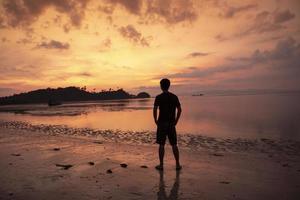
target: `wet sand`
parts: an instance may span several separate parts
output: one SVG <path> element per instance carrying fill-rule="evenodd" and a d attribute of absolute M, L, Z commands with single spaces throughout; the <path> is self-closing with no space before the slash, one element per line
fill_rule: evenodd
<path fill-rule="evenodd" d="M 149 141 L 143 138 L 144 142 L 137 139 L 125 143 L 120 143 L 120 138 L 106 130 L 100 135 L 86 134 L 64 134 L 56 133 L 58 129 L 52 126 L 44 126 L 47 128 L 23 128 L 19 125 L 11 125 L 3 122 L 0 126 L 0 199 L 152 199 L 272 199 L 298 199 L 300 195 L 300 168 L 299 143 L 290 141 L 276 141 L 265 139 L 256 141 L 238 142 L 239 140 L 214 139 L 202 138 L 204 142 L 200 143 L 195 139 L 189 138 L 180 143 L 181 160 L 183 167 L 182 172 L 176 173 L 170 146 L 166 146 L 165 169 L 161 174 L 153 168 L 157 163 L 157 146 L 152 144 L 152 136 L 150 132 Z"/>

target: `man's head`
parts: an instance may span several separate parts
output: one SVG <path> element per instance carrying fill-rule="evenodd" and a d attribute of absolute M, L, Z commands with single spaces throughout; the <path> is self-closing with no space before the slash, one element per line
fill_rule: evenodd
<path fill-rule="evenodd" d="M 170 80 L 165 78 L 160 81 L 160 86 L 163 91 L 168 91 L 168 90 L 170 86 Z"/>

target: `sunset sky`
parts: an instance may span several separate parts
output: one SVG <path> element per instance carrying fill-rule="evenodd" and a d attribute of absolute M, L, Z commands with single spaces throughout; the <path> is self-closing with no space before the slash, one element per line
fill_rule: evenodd
<path fill-rule="evenodd" d="M 197 0 L 0 0 L 0 96 L 47 87 L 87 86 L 88 90 L 97 90 L 121 87 L 130 92 L 147 91 L 154 94 L 160 79 L 164 77 L 170 78 L 176 92 L 181 93 L 219 89 L 300 89 L 300 0 L 267 0 L 253 1 Z"/>

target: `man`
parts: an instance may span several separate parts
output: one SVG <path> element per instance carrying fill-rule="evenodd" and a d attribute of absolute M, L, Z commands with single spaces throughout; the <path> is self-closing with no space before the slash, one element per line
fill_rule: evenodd
<path fill-rule="evenodd" d="M 159 145 L 159 158 L 160 164 L 156 166 L 156 169 L 163 170 L 164 151 L 164 146 L 166 141 L 166 137 L 168 137 L 169 142 L 172 146 L 174 156 L 176 163 L 176 170 L 180 170 L 182 168 L 179 161 L 179 151 L 177 145 L 176 124 L 177 124 L 181 114 L 181 106 L 179 100 L 177 96 L 168 91 L 170 86 L 170 80 L 166 79 L 162 79 L 160 82 L 160 86 L 162 91 L 162 93 L 156 96 L 154 104 L 153 113 L 154 120 L 157 125 L 157 132 L 156 141 Z M 159 115 L 157 118 L 157 110 L 159 107 Z M 177 110 L 177 116 L 176 113 L 176 108 Z"/>

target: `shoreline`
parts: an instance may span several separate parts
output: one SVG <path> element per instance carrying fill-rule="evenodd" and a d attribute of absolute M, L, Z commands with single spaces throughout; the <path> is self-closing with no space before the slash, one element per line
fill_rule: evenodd
<path fill-rule="evenodd" d="M 257 152 L 269 154 L 278 154 L 300 156 L 300 141 L 288 139 L 279 139 L 259 138 L 255 139 L 237 138 L 220 138 L 191 134 L 178 134 L 178 144 L 182 147 L 197 151 L 201 150 L 205 150 L 213 152 Z M 86 137 L 97 138 L 104 141 L 128 144 L 141 145 L 150 145 L 155 144 L 155 131 L 129 131 L 107 129 L 103 130 L 87 128 L 75 128 L 64 125 L 36 124 L 32 124 L 27 122 L 15 121 L 6 121 L 0 120 L 0 128 L 2 127 L 15 130 L 25 130 L 35 132 L 41 132 L 47 135 L 55 136 L 64 135 L 78 137 Z"/>
<path fill-rule="evenodd" d="M 55 133 L 56 129 L 50 125 L 42 129 L 31 130 L 27 127 L 23 128 L 17 127 L 12 128 L 6 127 L 1 122 L 0 131 L 0 199 L 112 199 L 166 199 L 165 197 L 170 195 L 175 199 L 238 199 L 245 200 L 256 199 L 260 200 L 271 199 L 277 200 L 286 199 L 296 200 L 300 195 L 300 156 L 296 154 L 288 154 L 284 151 L 273 153 L 241 149 L 240 151 L 223 151 L 219 148 L 193 148 L 179 144 L 180 154 L 183 170 L 177 175 L 170 145 L 166 145 L 165 169 L 162 174 L 153 168 L 158 163 L 157 152 L 157 146 L 152 144 L 122 143 L 100 137 Z M 124 168 L 119 165 L 125 163 L 128 167 Z M 275 191 L 274 188 L 281 188 Z"/>

